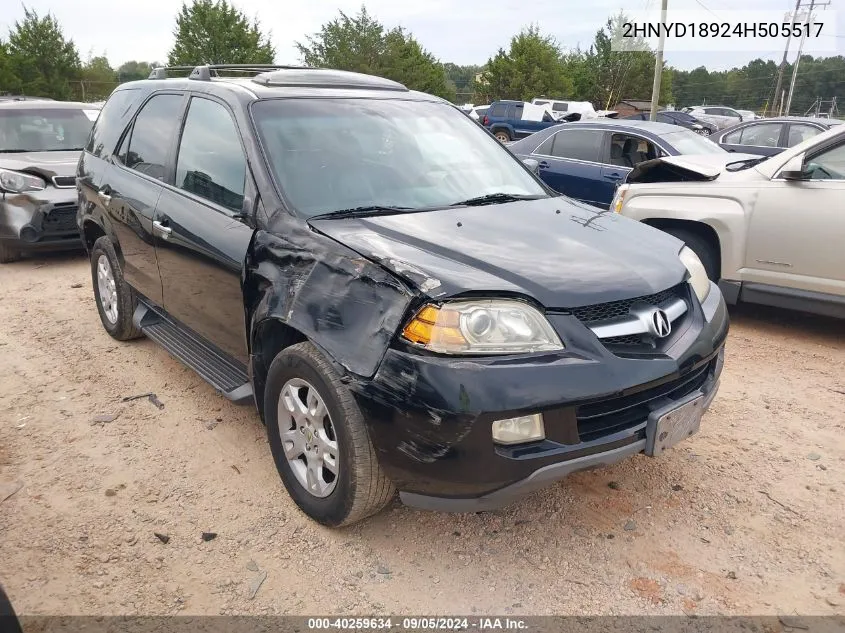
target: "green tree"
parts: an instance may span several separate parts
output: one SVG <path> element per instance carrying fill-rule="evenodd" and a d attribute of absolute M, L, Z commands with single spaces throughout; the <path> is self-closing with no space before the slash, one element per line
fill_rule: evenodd
<path fill-rule="evenodd" d="M 106 57 L 89 55 L 88 59 L 81 69 L 79 82 L 74 84 L 74 97 L 83 101 L 96 101 L 105 100 L 117 85 L 116 74 L 110 65 Z"/>
<path fill-rule="evenodd" d="M 448 99 L 455 99 L 454 88 L 448 84 L 443 66 L 432 54 L 424 49 L 411 34 L 399 27 L 388 30 L 367 12 L 363 5 L 357 16 L 349 16 L 340 10 L 339 17 L 323 25 L 318 33 L 306 37 L 306 43 L 295 42 L 302 60 L 308 66 L 338 69 L 380 76 L 400 82 L 412 89 L 423 91 Z"/>
<path fill-rule="evenodd" d="M 274 62 L 275 50 L 268 36 L 260 31 L 258 19 L 250 22 L 245 14 L 224 0 L 193 0 L 191 5 L 184 4 L 176 18 L 175 42 L 168 56 L 168 65 L 184 65 L 240 63 L 270 64 Z"/>
<path fill-rule="evenodd" d="M 14 94 L 20 92 L 20 80 L 15 74 L 13 67 L 13 63 L 8 50 L 8 46 L 5 41 L 0 40 L 0 95 L 5 94 Z"/>
<path fill-rule="evenodd" d="M 77 50 L 72 40 L 65 39 L 58 21 L 49 13 L 41 18 L 35 11 L 24 7 L 24 20 L 16 21 L 9 33 L 8 46 L 9 64 L 12 74 L 18 78 L 21 92 L 33 96 L 42 96 L 57 99 L 67 99 L 72 95 L 71 82 L 78 79 L 80 71 L 80 62 Z"/>
<path fill-rule="evenodd" d="M 489 59 L 482 74 L 480 84 L 477 89 L 482 100 L 511 99 L 528 101 L 535 97 L 544 96 L 560 98 L 570 96 L 574 86 L 572 79 L 565 74 L 560 47 L 553 37 L 541 34 L 537 26 L 532 25 L 512 38 L 508 52 L 500 48 L 494 57 Z"/>
<path fill-rule="evenodd" d="M 119 82 L 124 82 L 147 79 L 153 68 L 163 65 L 157 62 L 149 62 L 132 60 L 126 62 L 117 68 L 117 78 Z"/>
<path fill-rule="evenodd" d="M 459 65 L 447 62 L 443 64 L 448 86 L 455 91 L 458 103 L 463 103 L 473 100 L 476 89 L 476 76 L 480 74 L 483 68 L 481 65 Z"/>

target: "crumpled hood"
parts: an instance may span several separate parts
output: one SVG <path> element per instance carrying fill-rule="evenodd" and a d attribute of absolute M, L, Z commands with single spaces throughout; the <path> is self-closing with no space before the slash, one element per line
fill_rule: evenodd
<path fill-rule="evenodd" d="M 674 181 L 697 181 L 714 180 L 724 172 L 726 165 L 747 159 L 760 159 L 760 156 L 743 153 L 726 153 L 724 154 L 678 155 L 665 157 L 642 162 L 635 166 L 629 173 L 625 181 L 629 183 Z"/>
<path fill-rule="evenodd" d="M 652 294 L 681 282 L 688 272 L 677 256 L 683 244 L 667 234 L 613 213 L 577 204 L 564 197 L 364 218 L 310 220 L 311 227 L 387 268 L 432 297 L 451 296 L 466 292 L 527 295 L 548 308 L 568 308 Z"/>
<path fill-rule="evenodd" d="M 75 176 L 77 166 L 81 152 L 77 151 L 56 151 L 52 152 L 0 153 L 0 168 L 36 173 L 47 179 L 57 176 Z"/>

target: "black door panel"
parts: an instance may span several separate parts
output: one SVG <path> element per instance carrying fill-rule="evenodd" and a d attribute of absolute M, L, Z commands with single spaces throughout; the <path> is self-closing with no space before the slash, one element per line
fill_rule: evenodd
<path fill-rule="evenodd" d="M 196 96 L 190 100 L 175 160 L 174 184 L 177 189 L 166 188 L 158 202 L 155 221 L 158 261 L 162 279 L 164 306 L 168 313 L 228 354 L 246 363 L 248 355 L 241 283 L 241 274 L 253 230 L 242 218 L 251 216 L 254 194 L 246 195 L 252 186 L 238 129 L 228 109 L 221 102 Z"/>
<path fill-rule="evenodd" d="M 123 261 L 123 275 L 126 281 L 141 294 L 156 304 L 162 304 L 162 289 L 156 257 L 154 236 L 152 226 L 156 206 L 163 187 L 154 180 L 141 177 L 137 174 L 118 165 L 111 165 L 108 169 L 99 190 L 99 197 L 111 225 L 113 234 Z"/>
<path fill-rule="evenodd" d="M 166 189 L 159 198 L 156 220 L 166 232 L 160 232 L 157 243 L 158 263 L 162 278 L 164 305 L 167 312 L 227 353 L 245 363 L 248 357 L 245 330 L 241 274 L 246 254 L 253 232 L 252 228 L 215 207 L 178 192 Z"/>

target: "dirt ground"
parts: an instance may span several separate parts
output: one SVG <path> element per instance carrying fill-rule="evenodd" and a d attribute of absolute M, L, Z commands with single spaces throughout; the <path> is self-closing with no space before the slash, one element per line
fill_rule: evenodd
<path fill-rule="evenodd" d="M 395 503 L 379 516 L 339 532 L 318 527 L 298 511 L 277 478 L 261 422 L 252 408 L 232 406 L 192 372 L 149 340 L 121 344 L 108 337 L 96 316 L 87 261 L 77 254 L 32 259 L 0 267 L 0 581 L 21 614 L 518 614 L 843 614 L 845 601 L 845 322 L 751 307 L 734 310 L 722 388 L 698 434 L 657 460 L 640 456 L 610 468 L 579 474 L 497 513 L 461 515 L 425 513 Z M 157 394 L 162 410 L 145 398 L 123 403 L 121 398 L 148 392 Z"/>

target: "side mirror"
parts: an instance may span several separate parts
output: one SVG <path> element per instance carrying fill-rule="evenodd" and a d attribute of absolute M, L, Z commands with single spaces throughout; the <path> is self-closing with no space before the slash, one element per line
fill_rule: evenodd
<path fill-rule="evenodd" d="M 531 170 L 535 175 L 539 175 L 539 162 L 532 158 L 527 158 L 522 160 L 523 164 Z"/>
<path fill-rule="evenodd" d="M 782 179 L 793 181 L 807 180 L 808 175 L 804 168 L 804 162 L 805 156 L 803 153 L 793 157 L 786 162 L 779 174 Z"/>

